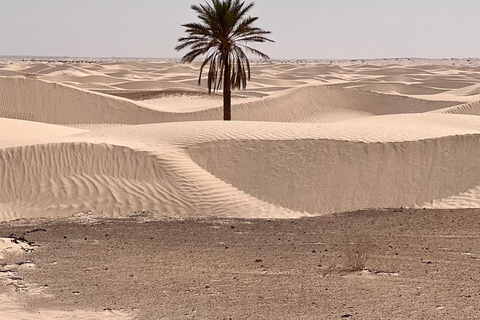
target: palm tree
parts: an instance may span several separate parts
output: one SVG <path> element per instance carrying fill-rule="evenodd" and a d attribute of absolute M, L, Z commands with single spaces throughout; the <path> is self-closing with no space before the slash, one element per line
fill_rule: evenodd
<path fill-rule="evenodd" d="M 201 67 L 198 81 L 200 85 L 204 67 L 209 63 L 208 80 L 208 89 L 210 93 L 219 89 L 223 82 L 223 96 L 224 120 L 231 120 L 231 89 L 237 89 L 245 88 L 250 77 L 250 64 L 245 52 L 253 53 L 268 61 L 270 59 L 267 55 L 246 44 L 253 42 L 261 43 L 274 41 L 265 37 L 272 32 L 252 26 L 258 17 L 245 16 L 253 7 L 254 3 L 246 5 L 244 1 L 236 0 L 212 0 L 212 3 L 192 5 L 192 9 L 197 12 L 201 23 L 190 23 L 182 25 L 186 30 L 188 36 L 177 39 L 180 44 L 175 48 L 178 52 L 190 46 L 190 50 L 182 59 L 182 63 L 190 63 L 200 56 L 206 56 Z"/>

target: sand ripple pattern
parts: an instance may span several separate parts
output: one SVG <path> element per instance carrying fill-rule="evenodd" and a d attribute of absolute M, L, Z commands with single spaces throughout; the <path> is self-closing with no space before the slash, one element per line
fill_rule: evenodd
<path fill-rule="evenodd" d="M 2 182 L 0 194 L 0 220 L 9 220 L 25 217 L 54 216 L 69 216 L 74 212 L 90 210 L 95 213 L 110 216 L 121 216 L 133 211 L 156 210 L 170 217 L 212 216 L 223 216 L 232 217 L 237 215 L 248 216 L 273 217 L 281 212 L 285 215 L 298 216 L 300 215 L 259 200 L 231 186 L 202 169 L 181 152 L 168 148 L 144 150 L 135 145 L 135 150 L 124 146 L 73 142 L 9 148 L 0 151 L 0 178 Z"/>
<path fill-rule="evenodd" d="M 413 206 L 463 192 L 480 185 L 480 118 L 460 115 L 435 114 L 430 116 L 430 126 L 425 133 L 416 126 L 425 115 L 403 115 L 385 116 L 384 123 L 391 123 L 392 132 L 399 132 L 398 128 L 403 128 L 403 135 L 387 134 L 391 140 L 385 140 L 385 127 L 371 127 L 372 117 L 360 122 L 349 120 L 353 125 L 265 123 L 259 122 L 193 122 L 120 127 L 68 136 L 51 143 L 0 149 L 0 219 L 9 220 L 24 217 L 53 216 L 67 216 L 75 212 L 89 210 L 97 214 L 120 216 L 134 211 L 157 210 L 167 216 L 178 217 L 202 216 L 280 218 L 315 215 L 373 207 Z M 350 132 L 338 129 L 349 127 Z"/>
<path fill-rule="evenodd" d="M 356 62 L 333 64 L 260 64 L 252 66 L 254 75 L 247 91 L 237 92 L 233 112 L 234 122 L 211 121 L 223 118 L 218 97 L 212 98 L 205 94 L 206 88 L 195 86 L 199 65 L 180 65 L 174 62 L 110 62 L 100 63 L 14 63 L 0 66 L 0 220 L 47 216 L 70 216 L 79 210 L 110 216 L 121 216 L 135 211 L 154 210 L 165 216 L 178 217 L 212 216 L 254 218 L 291 218 L 376 207 L 423 206 L 446 207 L 480 207 L 480 108 L 478 67 L 470 66 L 468 60 L 458 66 L 409 64 L 405 65 L 367 65 Z"/>
<path fill-rule="evenodd" d="M 89 130 L 128 124 L 132 125 L 163 122 L 218 120 L 222 119 L 222 107 L 217 107 L 191 112 L 183 112 L 172 106 L 172 112 L 160 111 L 145 103 L 54 83 L 28 79 L 0 77 L 2 92 L 0 99 L 0 117 L 63 125 Z M 280 92 L 260 100 L 247 103 L 239 103 L 233 107 L 234 120 L 281 122 L 289 122 L 324 123 L 376 115 L 404 113 L 419 113 L 452 107 L 461 103 L 454 101 L 433 101 L 350 88 L 338 88 L 319 85 L 302 87 Z"/>

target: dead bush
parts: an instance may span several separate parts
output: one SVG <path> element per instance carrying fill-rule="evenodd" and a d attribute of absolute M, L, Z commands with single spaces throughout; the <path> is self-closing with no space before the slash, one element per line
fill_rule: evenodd
<path fill-rule="evenodd" d="M 353 237 L 349 237 L 346 242 L 346 256 L 345 271 L 360 271 L 365 269 L 367 261 L 374 247 L 374 243 L 368 235 L 360 234 Z"/>

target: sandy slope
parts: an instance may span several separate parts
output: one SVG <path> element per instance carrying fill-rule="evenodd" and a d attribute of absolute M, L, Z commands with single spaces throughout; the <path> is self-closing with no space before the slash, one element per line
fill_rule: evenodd
<path fill-rule="evenodd" d="M 85 130 L 76 129 L 63 126 L 52 125 L 38 122 L 17 120 L 16 119 L 0 118 L 0 126 L 1 130 L 0 141 L 0 147 L 3 148 L 17 146 L 38 144 L 53 138 L 85 132 Z"/>
<path fill-rule="evenodd" d="M 236 217 L 293 217 L 309 214 L 330 213 L 372 207 L 411 206 L 456 194 L 480 185 L 480 164 L 477 156 L 480 151 L 480 118 L 474 116 L 439 114 L 373 116 L 328 124 L 291 124 L 252 122 L 193 122 L 122 127 L 86 133 L 53 140 L 49 143 L 1 150 L 0 158 L 4 165 L 0 178 L 2 185 L 0 213 L 3 219 L 48 215 L 68 215 L 73 212 L 87 210 L 106 215 L 121 215 L 133 211 L 154 209 L 172 216 L 198 216 L 207 215 Z"/>
<path fill-rule="evenodd" d="M 373 207 L 428 206 L 463 207 L 479 206 L 480 164 L 478 159 L 480 130 L 478 82 L 480 77 L 473 66 L 423 65 L 367 65 L 354 62 L 334 64 L 253 64 L 254 76 L 247 90 L 235 93 L 233 112 L 234 122 L 210 121 L 222 118 L 221 99 L 217 96 L 207 96 L 205 86 L 196 87 L 198 64 L 189 66 L 166 62 L 144 62 L 127 61 L 99 63 L 13 63 L 0 65 L 0 154 L 0 221 L 23 217 L 68 216 L 75 212 L 90 210 L 99 214 L 116 216 L 139 210 L 156 210 L 175 217 L 205 216 L 282 218 L 324 214 Z"/>
<path fill-rule="evenodd" d="M 222 118 L 222 109 L 215 97 L 210 98 L 212 105 L 204 102 L 199 104 L 197 99 L 187 96 L 189 104 L 180 104 L 174 99 L 169 106 L 158 107 L 158 103 L 135 101 L 67 86 L 35 80 L 14 78 L 0 78 L 0 83 L 4 92 L 0 104 L 0 115 L 4 117 L 86 128 L 92 125 L 139 124 L 162 122 L 196 121 L 203 120 L 218 120 Z M 461 102 L 449 101 L 433 101 L 353 89 L 333 88 L 318 85 L 298 88 L 280 92 L 266 98 L 235 105 L 233 120 L 273 121 L 278 122 L 330 122 L 371 115 L 403 113 L 417 113 L 446 108 L 461 104 Z"/>

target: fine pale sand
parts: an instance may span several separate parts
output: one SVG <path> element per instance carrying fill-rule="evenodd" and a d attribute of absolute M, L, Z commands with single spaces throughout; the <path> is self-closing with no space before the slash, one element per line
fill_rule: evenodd
<path fill-rule="evenodd" d="M 208 95 L 204 86 L 197 86 L 198 64 L 186 65 L 169 62 L 106 61 L 102 63 L 10 62 L 0 66 L 0 145 L 0 220 L 47 216 L 70 216 L 75 212 L 88 210 L 98 215 L 119 216 L 136 211 L 156 210 L 172 217 L 196 217 L 289 218 L 320 215 L 368 208 L 403 207 L 453 208 L 480 207 L 480 120 L 479 67 L 462 60 L 435 61 L 439 65 L 401 65 L 392 60 L 390 65 L 363 64 L 355 62 L 331 64 L 297 63 L 256 64 L 247 91 L 234 91 L 233 122 L 214 121 L 222 118 L 222 99 L 219 94 Z"/>
<path fill-rule="evenodd" d="M 232 122 L 221 121 L 223 115 L 221 94 L 208 95 L 205 78 L 201 86 L 197 85 L 199 64 L 185 65 L 172 61 L 139 61 L 117 60 L 63 62 L 51 60 L 41 62 L 3 59 L 0 65 L 0 222 L 34 218 L 33 226 L 44 217 L 67 218 L 78 212 L 88 212 L 100 217 L 125 217 L 134 212 L 155 212 L 156 219 L 247 218 L 285 219 L 328 216 L 332 214 L 374 208 L 422 208 L 437 209 L 480 208 L 480 61 L 468 59 L 446 60 L 397 60 L 253 63 L 252 78 L 246 90 L 233 92 Z M 96 305 L 96 312 L 79 315 L 51 313 L 44 308 L 37 309 L 38 318 L 67 319 L 122 319 L 132 316 L 116 309 L 100 311 Z M 0 310 L 10 310 L 7 319 L 30 319 L 21 313 L 24 305 L 0 291 Z M 18 289 L 14 274 L 30 267 L 28 262 L 13 269 L 0 261 L 7 282 Z M 0 240 L 0 251 L 19 249 L 2 246 Z"/>

